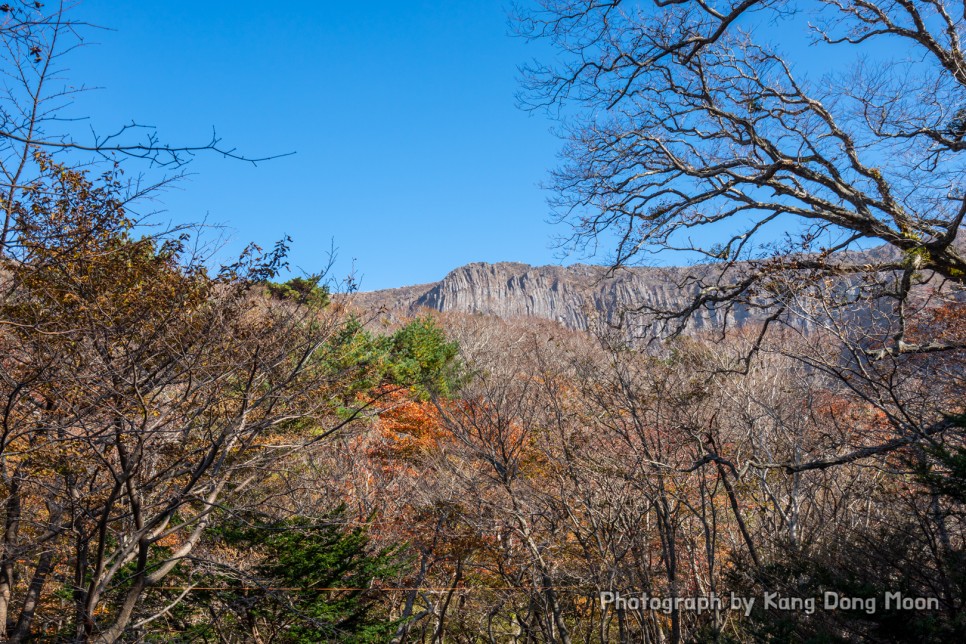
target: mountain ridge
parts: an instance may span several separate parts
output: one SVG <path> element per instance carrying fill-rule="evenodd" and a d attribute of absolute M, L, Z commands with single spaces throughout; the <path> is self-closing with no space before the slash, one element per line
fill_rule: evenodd
<path fill-rule="evenodd" d="M 440 280 L 423 284 L 355 293 L 350 296 L 352 303 L 367 311 L 380 311 L 391 321 L 411 316 L 425 310 L 496 316 L 505 319 L 534 318 L 552 320 L 570 329 L 584 331 L 598 320 L 614 326 L 623 318 L 628 332 L 640 333 L 643 322 L 628 323 L 627 312 L 643 305 L 656 306 L 667 309 L 685 307 L 697 292 L 697 286 L 680 287 L 685 276 L 696 276 L 709 273 L 713 265 L 702 264 L 685 267 L 624 267 L 612 272 L 609 267 L 586 264 L 534 266 L 519 262 L 473 262 L 454 269 Z M 712 307 L 697 311 L 690 323 L 694 330 L 717 329 L 724 324 L 723 315 Z M 738 325 L 754 320 L 755 316 L 739 305 L 732 313 Z"/>

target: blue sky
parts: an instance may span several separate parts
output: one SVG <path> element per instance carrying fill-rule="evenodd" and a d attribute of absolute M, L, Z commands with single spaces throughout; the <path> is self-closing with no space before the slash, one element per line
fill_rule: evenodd
<path fill-rule="evenodd" d="M 338 276 L 349 272 L 353 259 L 364 290 L 432 281 L 466 262 L 511 260 L 537 264 L 555 262 L 552 235 L 565 232 L 547 222 L 546 193 L 537 186 L 555 164 L 559 145 L 546 118 L 521 111 L 515 105 L 517 66 L 538 54 L 535 46 L 509 36 L 505 6 L 493 1 L 258 2 L 209 0 L 197 3 L 83 0 L 73 15 L 111 30 L 87 32 L 91 43 L 66 57 L 68 80 L 100 88 L 79 98 L 72 113 L 90 115 L 90 126 L 103 133 L 131 120 L 156 126 L 162 139 L 175 144 L 208 140 L 213 125 L 226 143 L 253 157 L 294 151 L 295 155 L 252 166 L 208 155 L 191 163 L 192 176 L 158 196 L 161 220 L 226 224 L 230 236 L 225 255 L 252 241 L 268 246 L 287 233 L 294 239 L 290 260 L 294 269 L 318 271 L 333 240 L 339 251 Z"/>
<path fill-rule="evenodd" d="M 316 272 L 326 265 L 328 251 L 334 244 L 340 257 L 330 276 L 340 278 L 354 271 L 361 289 L 368 290 L 435 281 L 459 265 L 475 261 L 516 261 L 534 264 L 557 263 L 561 258 L 553 238 L 567 234 L 570 228 L 549 223 L 548 193 L 538 186 L 557 163 L 561 141 L 550 132 L 554 124 L 544 113 L 528 113 L 516 107 L 517 67 L 534 58 L 547 60 L 546 43 L 532 44 L 510 36 L 505 3 L 499 0 L 375 0 L 364 3 L 298 0 L 286 3 L 214 0 L 187 4 L 152 0 L 80 0 L 72 16 L 107 29 L 87 29 L 89 45 L 69 53 L 65 79 L 99 89 L 82 94 L 68 113 L 86 117 L 94 131 L 105 134 L 130 121 L 157 126 L 160 139 L 174 145 L 206 142 L 214 126 L 225 144 L 253 157 L 295 152 L 255 166 L 209 154 L 199 156 L 190 166 L 191 174 L 141 209 L 159 209 L 155 222 L 220 224 L 227 239 L 219 257 L 229 262 L 250 240 L 268 248 L 286 234 L 293 239 L 289 262 L 295 274 Z M 777 22 L 750 22 L 745 25 L 790 51 L 797 71 L 821 81 L 823 74 L 842 72 L 861 55 L 893 56 L 888 40 L 855 48 L 808 47 L 807 14 Z M 685 253 L 641 257 L 649 263 L 684 263 L 698 259 Z M 781 219 L 765 232 L 777 239 L 800 226 Z M 608 261 L 614 238 L 604 235 L 598 261 Z M 564 261 L 595 261 L 578 255 Z"/>

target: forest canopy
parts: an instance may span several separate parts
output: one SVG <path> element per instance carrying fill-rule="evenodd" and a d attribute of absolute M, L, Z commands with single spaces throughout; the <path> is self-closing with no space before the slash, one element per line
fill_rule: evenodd
<path fill-rule="evenodd" d="M 958 641 L 966 639 L 966 313 L 962 178 L 965 6 L 941 1 L 866 0 L 795 3 L 776 0 L 639 2 L 546 0 L 522 9 L 515 28 L 550 45 L 554 64 L 526 70 L 525 100 L 565 115 L 568 138 L 552 187 L 559 216 L 572 225 L 577 247 L 616 239 L 610 277 L 650 252 L 686 251 L 701 264 L 676 270 L 678 298 L 635 303 L 615 320 L 645 320 L 643 337 L 595 320 L 578 329 L 534 317 L 513 320 L 447 310 L 367 310 L 327 272 L 295 276 L 287 264 L 287 237 L 266 251 L 254 244 L 227 262 L 210 252 L 204 226 L 161 226 L 134 213 L 151 188 L 127 172 L 138 163 L 175 170 L 200 151 L 242 157 L 219 143 L 177 147 L 130 132 L 86 142 L 59 131 L 59 94 L 46 86 L 49 66 L 83 27 L 65 7 L 19 2 L 0 5 L 7 90 L 0 98 L 0 169 L 5 217 L 0 259 L 0 640 L 14 642 L 703 642 Z M 903 44 L 896 59 L 857 59 L 848 76 L 806 79 L 756 25 L 800 26 L 818 47 L 849 48 L 872 40 Z M 747 603 L 696 611 L 687 600 L 740 597 Z M 694 319 L 709 310 L 718 326 L 698 329 Z"/>

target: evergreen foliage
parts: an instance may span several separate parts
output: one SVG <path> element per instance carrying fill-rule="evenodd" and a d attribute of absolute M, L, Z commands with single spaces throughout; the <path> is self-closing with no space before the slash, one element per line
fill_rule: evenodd
<path fill-rule="evenodd" d="M 208 582 L 209 587 L 230 589 L 196 593 L 191 602 L 198 613 L 217 616 L 216 623 L 191 629 L 186 638 L 217 637 L 239 642 L 254 628 L 267 640 L 289 644 L 305 644 L 326 642 L 367 643 L 388 641 L 399 624 L 386 616 L 378 583 L 399 577 L 409 564 L 399 547 L 377 550 L 372 548 L 366 526 L 351 526 L 343 506 L 322 517 L 297 516 L 281 521 L 271 521 L 265 515 L 225 521 L 211 533 L 216 546 L 253 554 L 258 559 L 248 580 L 239 580 L 233 575 L 213 575 Z"/>

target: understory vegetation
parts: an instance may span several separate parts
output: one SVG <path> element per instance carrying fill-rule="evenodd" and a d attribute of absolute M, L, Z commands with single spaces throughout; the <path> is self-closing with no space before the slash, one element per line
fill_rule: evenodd
<path fill-rule="evenodd" d="M 569 332 L 550 322 L 522 324 L 478 316 L 426 315 L 386 330 L 313 282 L 271 283 L 281 252 L 252 252 L 218 271 L 187 256 L 184 236 L 138 236 L 124 212 L 113 175 L 94 178 L 38 157 L 43 174 L 16 224 L 17 255 L 4 262 L 2 468 L 4 497 L 0 599 L 8 640 L 277 642 L 490 641 L 956 641 L 963 630 L 965 464 L 962 351 L 879 357 L 846 355 L 834 335 L 835 320 L 804 330 L 783 329 L 762 340 L 754 325 L 716 337 L 682 336 L 657 351 L 631 345 L 620 331 Z M 925 290 L 923 304 L 907 321 L 910 343 L 921 334 L 955 343 L 966 339 L 962 303 Z M 669 599 L 735 595 L 760 598 L 752 610 L 694 611 L 680 604 L 660 609 L 601 601 L 601 592 Z M 877 609 L 794 611 L 764 604 L 765 593 L 791 598 L 837 596 L 878 601 Z M 937 600 L 929 611 L 884 606 L 885 593 Z"/>

